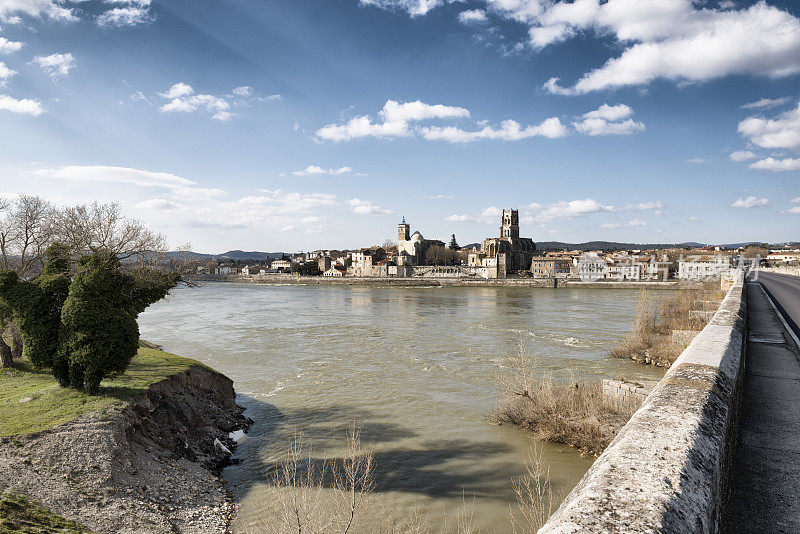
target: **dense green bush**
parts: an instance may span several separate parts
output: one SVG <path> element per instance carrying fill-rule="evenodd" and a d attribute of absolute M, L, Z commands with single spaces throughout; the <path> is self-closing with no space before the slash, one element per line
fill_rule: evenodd
<path fill-rule="evenodd" d="M 96 254 L 81 259 L 61 312 L 61 327 L 59 335 L 59 347 L 53 371 L 60 383 L 89 392 L 96 392 L 103 378 L 124 372 L 133 357 L 137 353 L 139 336 L 137 317 L 150 304 L 163 298 L 178 281 L 178 275 L 143 268 L 128 272 L 124 271 L 118 258 L 108 254 Z"/>
<path fill-rule="evenodd" d="M 108 253 L 98 253 L 79 259 L 75 276 L 70 280 L 70 261 L 66 247 L 53 245 L 47 249 L 45 266 L 39 276 L 29 281 L 20 280 L 15 271 L 0 270 L 0 305 L 10 309 L 23 341 L 23 355 L 37 368 L 50 368 L 61 385 L 96 393 L 103 378 L 124 372 L 138 349 L 139 330 L 136 317 L 151 304 L 163 298 L 179 279 L 179 274 L 140 268 L 125 271 L 118 257 Z"/>
<path fill-rule="evenodd" d="M 16 272 L 9 270 L 0 270 L 0 301 L 12 311 L 12 317 L 18 328 L 23 342 L 23 355 L 37 368 L 52 367 L 58 349 L 61 309 L 69 290 L 69 264 L 66 250 L 61 245 L 53 245 L 47 249 L 45 264 L 42 273 L 33 281 L 23 281 L 19 279 Z"/>

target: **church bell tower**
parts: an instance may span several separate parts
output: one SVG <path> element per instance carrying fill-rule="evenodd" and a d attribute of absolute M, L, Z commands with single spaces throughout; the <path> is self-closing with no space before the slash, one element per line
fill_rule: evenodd
<path fill-rule="evenodd" d="M 410 225 L 406 223 L 404 216 L 401 223 L 398 226 L 398 244 L 410 240 Z"/>
<path fill-rule="evenodd" d="M 502 214 L 501 229 L 501 239 L 519 239 L 519 223 L 518 210 L 514 209 L 504 209 Z"/>

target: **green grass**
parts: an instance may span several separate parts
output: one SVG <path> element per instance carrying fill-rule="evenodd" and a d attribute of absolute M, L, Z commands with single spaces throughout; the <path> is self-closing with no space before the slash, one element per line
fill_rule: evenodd
<path fill-rule="evenodd" d="M 151 384 L 182 371 L 193 365 L 201 365 L 196 361 L 153 349 L 141 347 L 125 374 L 103 381 L 99 395 L 91 395 L 71 389 L 60 387 L 49 371 L 33 369 L 26 361 L 18 362 L 10 369 L 0 369 L 0 438 L 41 431 L 72 420 L 91 412 L 101 411 L 114 406 L 121 406 L 142 394 Z"/>
<path fill-rule="evenodd" d="M 39 504 L 28 499 L 24 495 L 9 492 L 0 499 L 0 534 L 26 534 L 89 533 L 89 529 L 79 524 L 54 514 Z"/>

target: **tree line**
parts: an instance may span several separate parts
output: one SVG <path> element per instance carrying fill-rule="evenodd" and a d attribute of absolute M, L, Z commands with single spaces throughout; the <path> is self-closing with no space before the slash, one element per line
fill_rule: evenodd
<path fill-rule="evenodd" d="M 37 196 L 21 195 L 17 198 L 0 200 L 0 362 L 0 366 L 9 367 L 19 358 L 27 359 L 35 368 L 50 369 L 61 385 L 96 393 L 103 378 L 124 372 L 137 350 L 139 341 L 138 316 L 148 306 L 164 297 L 180 280 L 179 265 L 165 260 L 166 242 L 165 236 L 151 231 L 141 221 L 124 217 L 118 204 L 91 204 L 60 208 Z"/>

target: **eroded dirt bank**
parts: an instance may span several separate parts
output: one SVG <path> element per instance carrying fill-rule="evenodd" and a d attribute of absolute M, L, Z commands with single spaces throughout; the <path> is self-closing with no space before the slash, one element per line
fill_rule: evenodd
<path fill-rule="evenodd" d="M 218 439 L 232 451 L 234 445 L 227 433 L 249 426 L 250 421 L 242 415 L 243 408 L 236 404 L 232 380 L 202 365 L 194 365 L 187 370 L 151 385 L 144 396 L 122 408 L 88 415 L 43 432 L 3 439 L 0 445 L 0 490 L 15 490 L 39 501 L 58 514 L 81 523 L 99 533 L 153 533 L 160 532 L 204 533 L 225 532 L 234 508 L 233 500 L 218 473 L 229 460 L 225 453 L 215 451 L 214 440 Z"/>

